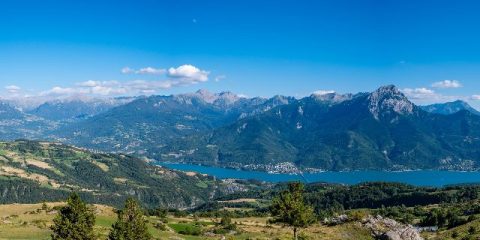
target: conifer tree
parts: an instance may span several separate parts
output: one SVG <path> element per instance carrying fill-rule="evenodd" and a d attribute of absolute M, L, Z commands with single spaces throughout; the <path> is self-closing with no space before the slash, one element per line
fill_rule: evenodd
<path fill-rule="evenodd" d="M 72 193 L 67 200 L 67 205 L 61 208 L 58 214 L 53 221 L 54 225 L 50 228 L 53 232 L 51 235 L 52 240 L 91 240 L 96 238 L 93 231 L 93 227 L 95 223 L 95 216 L 92 209 L 87 206 L 86 203 L 81 200 L 80 196 L 76 193 Z"/>
<path fill-rule="evenodd" d="M 303 193 L 304 195 L 304 188 L 303 184 L 299 183 L 290 183 L 288 189 L 282 192 L 276 197 L 274 198 L 270 209 L 273 216 L 274 217 L 273 222 L 280 223 L 284 224 L 293 228 L 293 232 L 294 238 L 296 240 L 298 239 L 298 228 L 302 228 L 307 227 L 314 222 L 314 217 L 313 208 L 305 203 Z"/>
<path fill-rule="evenodd" d="M 109 235 L 109 240 L 149 240 L 153 238 L 148 231 L 147 222 L 141 209 L 138 203 L 134 199 L 130 198 L 126 200 L 124 209 L 118 211 L 118 216 L 117 221 L 113 224 L 112 229 Z"/>

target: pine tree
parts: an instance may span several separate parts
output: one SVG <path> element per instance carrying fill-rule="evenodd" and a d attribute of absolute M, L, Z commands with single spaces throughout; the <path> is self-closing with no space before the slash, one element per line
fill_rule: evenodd
<path fill-rule="evenodd" d="M 303 228 L 308 226 L 313 223 L 314 219 L 314 215 L 312 207 L 305 204 L 303 193 L 304 188 L 303 184 L 299 183 L 290 183 L 288 190 L 282 191 L 278 196 L 273 199 L 272 205 L 270 209 L 272 214 L 274 217 L 273 222 L 282 223 L 293 228 L 294 239 L 297 240 L 298 238 L 298 228 Z"/>
<path fill-rule="evenodd" d="M 50 228 L 53 232 L 51 236 L 52 240 L 88 240 L 95 239 L 93 228 L 95 221 L 95 216 L 92 210 L 81 200 L 80 196 L 76 193 L 72 193 L 67 200 L 67 205 L 61 208 L 58 214 L 53 221 L 54 225 Z"/>
<path fill-rule="evenodd" d="M 109 235 L 109 240 L 148 240 L 153 238 L 148 231 L 147 222 L 139 205 L 134 199 L 130 198 L 126 200 L 124 209 L 118 211 L 118 218 L 112 227 L 112 229 Z"/>

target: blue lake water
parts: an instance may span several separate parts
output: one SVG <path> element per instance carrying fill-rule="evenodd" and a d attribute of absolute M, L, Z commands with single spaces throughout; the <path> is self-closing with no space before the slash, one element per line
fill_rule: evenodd
<path fill-rule="evenodd" d="M 447 185 L 469 183 L 480 183 L 480 172 L 469 172 L 449 171 L 427 170 L 398 172 L 376 171 L 364 171 L 342 172 L 332 172 L 310 173 L 304 174 L 303 176 L 286 174 L 269 174 L 264 172 L 252 171 L 247 171 L 203 166 L 188 164 L 179 164 L 161 163 L 161 165 L 172 169 L 187 171 L 192 171 L 210 175 L 223 179 L 227 178 L 246 179 L 254 179 L 263 181 L 274 182 L 299 181 L 308 182 L 325 182 L 332 183 L 355 184 L 363 182 L 377 181 L 398 182 L 410 184 L 418 186 L 431 186 L 438 187 Z"/>

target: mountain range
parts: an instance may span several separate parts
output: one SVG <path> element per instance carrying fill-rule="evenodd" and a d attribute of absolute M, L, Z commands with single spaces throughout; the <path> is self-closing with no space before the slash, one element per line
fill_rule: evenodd
<path fill-rule="evenodd" d="M 56 141 L 106 152 L 127 153 L 151 158 L 160 161 L 196 163 L 228 167 L 267 170 L 273 166 L 286 166 L 302 169 L 335 170 L 377 169 L 388 170 L 427 169 L 450 169 L 471 170 L 480 168 L 480 116 L 476 110 L 463 101 L 425 106 L 416 106 L 394 86 L 384 86 L 372 92 L 354 94 L 318 93 L 299 99 L 283 96 L 275 96 L 271 98 L 247 98 L 228 92 L 214 94 L 204 90 L 193 93 L 165 96 L 146 96 L 127 98 L 88 100 L 53 101 L 25 111 L 8 103 L 0 103 L 0 128 L 1 138 L 8 140 L 23 138 Z"/>
<path fill-rule="evenodd" d="M 455 113 L 464 110 L 466 110 L 477 115 L 480 115 L 480 112 L 475 109 L 465 102 L 466 101 L 459 100 L 456 101 L 439 104 L 434 104 L 425 106 L 421 106 L 422 109 L 428 112 L 447 115 Z"/>
<path fill-rule="evenodd" d="M 427 112 L 415 105 L 393 86 L 385 86 L 371 93 L 337 97 L 335 101 L 314 96 L 301 99 L 291 104 L 280 106 L 263 114 L 240 120 L 232 124 L 216 129 L 204 138 L 204 142 L 197 144 L 194 152 L 186 157 L 187 161 L 202 161 L 237 167 L 248 165 L 274 165 L 286 162 L 293 163 L 297 166 L 310 167 L 327 170 L 387 169 L 394 170 L 442 168 L 446 169 L 477 169 L 480 156 L 480 117 L 466 110 L 447 115 L 436 114 Z M 187 144 L 177 144 L 182 147 Z"/>

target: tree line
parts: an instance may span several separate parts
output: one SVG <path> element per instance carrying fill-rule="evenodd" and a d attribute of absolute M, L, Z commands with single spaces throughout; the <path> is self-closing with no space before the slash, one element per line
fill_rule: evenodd
<path fill-rule="evenodd" d="M 95 218 L 94 210 L 83 201 L 77 193 L 72 193 L 67 200 L 67 205 L 61 208 L 58 214 L 54 219 L 54 223 L 51 228 L 52 232 L 51 237 L 52 240 L 90 240 L 97 239 L 94 232 Z M 147 221 L 144 216 L 143 212 L 137 201 L 131 198 L 126 200 L 123 210 L 117 210 L 117 220 L 112 226 L 108 238 L 110 240 L 147 240 L 152 239 L 147 227 Z"/>

